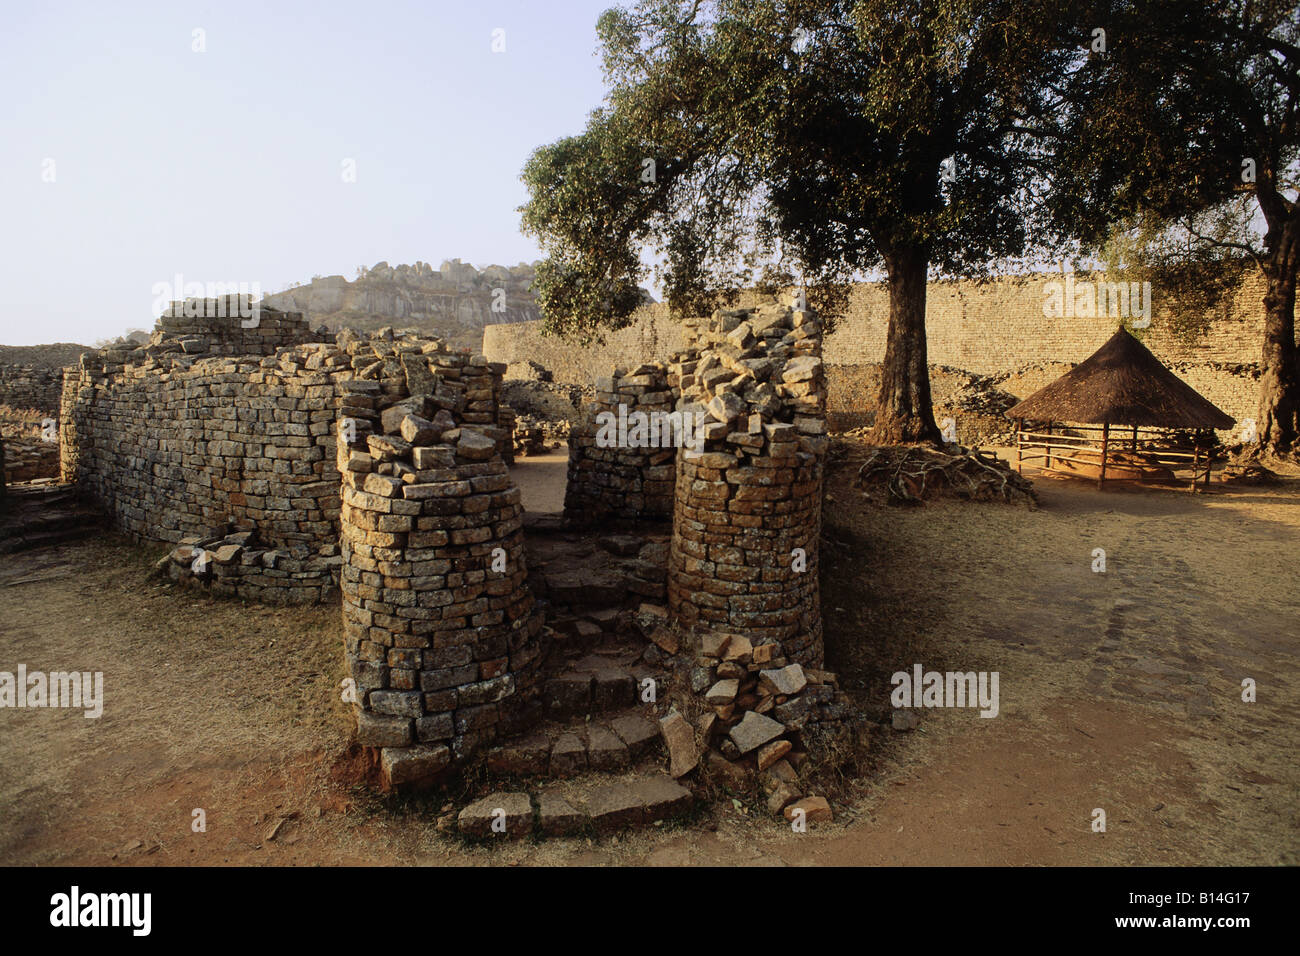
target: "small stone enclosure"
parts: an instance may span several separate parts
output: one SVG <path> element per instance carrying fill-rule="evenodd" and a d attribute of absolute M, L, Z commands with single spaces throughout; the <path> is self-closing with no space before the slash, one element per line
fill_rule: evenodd
<path fill-rule="evenodd" d="M 521 494 L 509 473 L 513 412 L 500 401 L 503 366 L 416 334 L 311 331 L 299 314 L 264 309 L 255 328 L 237 318 L 183 318 L 201 311 L 190 303 L 163 316 L 149 344 L 88 352 L 63 380 L 61 446 L 63 476 L 133 536 L 175 545 L 158 567 L 175 579 L 223 595 L 274 603 L 313 603 L 341 596 L 346 657 L 361 744 L 371 750 L 386 786 L 422 785 L 538 724 L 552 708 L 547 684 L 564 596 L 528 558 Z M 667 362 L 612 370 L 571 439 L 568 488 L 562 530 L 672 520 L 666 542 L 642 550 L 627 598 L 647 638 L 647 658 L 680 674 L 679 688 L 713 715 L 699 733 L 731 760 L 802 734 L 806 741 L 848 719 L 847 705 L 823 666 L 818 576 L 821 489 L 826 446 L 820 323 L 812 313 L 770 306 L 722 312 L 686 324 L 686 348 Z M 673 411 L 699 425 L 687 446 L 600 441 L 597 415 Z"/>

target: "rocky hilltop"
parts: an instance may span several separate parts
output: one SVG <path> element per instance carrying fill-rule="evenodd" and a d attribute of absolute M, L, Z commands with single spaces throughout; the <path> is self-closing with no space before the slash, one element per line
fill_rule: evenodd
<path fill-rule="evenodd" d="M 318 277 L 307 284 L 265 296 L 264 303 L 280 310 L 304 313 L 313 328 L 323 324 L 332 329 L 346 327 L 367 330 L 388 326 L 408 327 L 434 334 L 453 346 L 480 350 L 484 325 L 535 320 L 541 317 L 531 290 L 535 274 L 535 264 L 520 264 L 512 268 L 493 264 L 481 270 L 457 259 L 443 262 L 437 270 L 425 261 L 395 266 L 379 262 L 351 281 L 340 275 Z"/>

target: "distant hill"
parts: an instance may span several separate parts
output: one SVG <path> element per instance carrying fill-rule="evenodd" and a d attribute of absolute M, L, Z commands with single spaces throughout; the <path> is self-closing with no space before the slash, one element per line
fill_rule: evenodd
<path fill-rule="evenodd" d="M 334 330 L 344 327 L 371 330 L 386 326 L 415 328 L 438 335 L 454 346 L 481 349 L 483 327 L 488 324 L 529 321 L 541 318 L 531 289 L 536 265 L 520 264 L 511 268 L 493 264 L 481 270 L 458 259 L 445 262 L 436 270 L 424 262 L 393 267 L 381 261 L 351 281 L 340 275 L 318 277 L 302 286 L 264 296 L 263 302 L 277 309 L 304 312 L 313 328 L 322 324 Z"/>
<path fill-rule="evenodd" d="M 0 345 L 0 364 L 38 367 L 43 368 L 58 368 L 77 364 L 82 353 L 92 350 L 90 346 L 68 343 L 55 343 L 33 346 L 8 346 Z"/>

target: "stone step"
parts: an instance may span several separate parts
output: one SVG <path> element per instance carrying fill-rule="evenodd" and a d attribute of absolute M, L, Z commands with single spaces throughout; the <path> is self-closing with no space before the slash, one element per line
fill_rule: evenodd
<path fill-rule="evenodd" d="M 608 644 L 596 648 L 590 653 L 556 661 L 542 684 L 542 703 L 545 714 L 551 719 L 560 720 L 572 717 L 602 714 L 649 702 L 646 692 L 652 686 L 646 682 L 653 681 L 653 699 L 658 699 L 662 693 L 665 677 L 663 673 L 639 662 L 643 649 L 622 644 Z"/>
<path fill-rule="evenodd" d="M 517 778 L 564 778 L 593 772 L 602 773 L 626 772 L 629 768 L 651 764 L 662 767 L 662 746 L 658 718 L 653 708 L 629 708 L 602 718 L 566 722 L 549 722 L 532 731 L 504 742 L 484 754 L 484 765 L 489 774 Z"/>
<path fill-rule="evenodd" d="M 55 545 L 83 539 L 98 533 L 102 520 L 98 514 L 77 509 L 55 509 L 35 508 L 25 509 L 20 513 L 8 516 L 0 525 L 0 553 L 10 553 Z"/>
<path fill-rule="evenodd" d="M 573 780 L 535 792 L 495 792 L 465 807 L 457 817 L 457 828 L 463 836 L 481 839 L 497 838 L 518 839 L 535 833 L 544 836 L 563 836 L 587 833 L 612 834 L 631 827 L 646 826 L 683 814 L 694 805 L 694 797 L 690 791 L 662 773 L 631 774 L 612 780 L 606 778 Z"/>

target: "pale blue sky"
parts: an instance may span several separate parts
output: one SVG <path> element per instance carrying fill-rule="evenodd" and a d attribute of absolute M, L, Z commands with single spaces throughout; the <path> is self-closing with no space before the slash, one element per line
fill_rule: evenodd
<path fill-rule="evenodd" d="M 604 94 L 594 32 L 597 16 L 616 0 L 312 3 L 261 2 L 55 3 L 9 4 L 0 36 L 0 268 L 5 306 L 0 321 L 0 345 L 92 341 L 151 324 L 152 287 L 181 273 L 186 281 L 259 282 L 265 292 L 324 273 L 352 276 L 356 266 L 460 258 L 480 266 L 533 260 L 540 251 L 520 233 L 517 209 L 526 196 L 518 175 L 532 148 L 580 130 Z M 343 160 L 356 160 L 356 182 L 343 182 Z M 205 30 L 206 52 L 192 52 L 194 29 Z M 493 30 L 504 29 L 505 53 L 492 52 Z"/>

